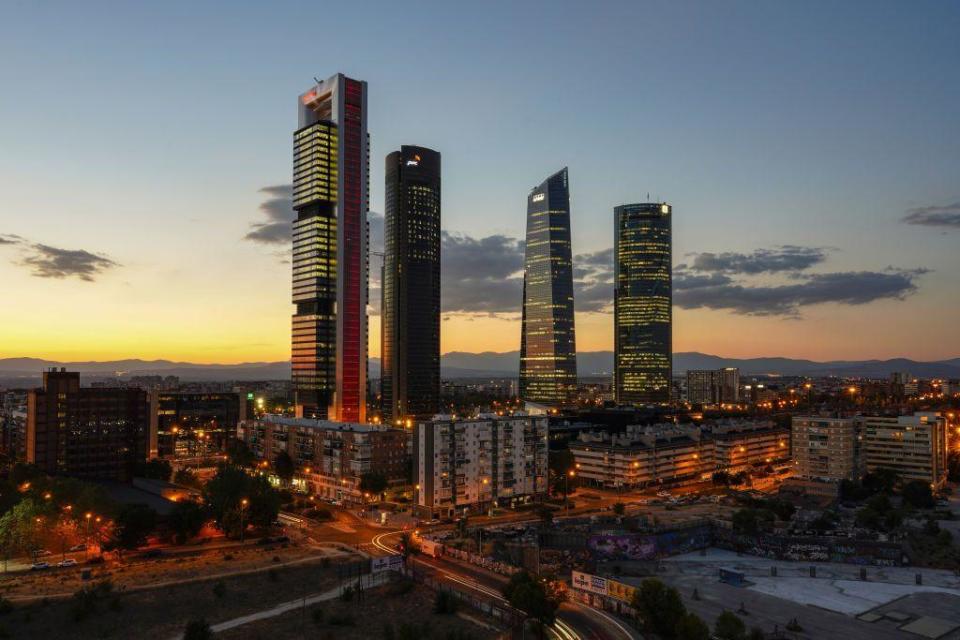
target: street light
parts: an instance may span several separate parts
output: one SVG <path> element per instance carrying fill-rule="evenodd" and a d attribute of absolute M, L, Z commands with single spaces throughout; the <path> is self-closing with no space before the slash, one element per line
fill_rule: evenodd
<path fill-rule="evenodd" d="M 574 470 L 570 470 L 565 476 L 565 511 L 569 514 L 569 478 L 575 477 L 576 473 Z"/>
<path fill-rule="evenodd" d="M 241 543 L 245 542 L 244 541 L 245 535 L 245 528 L 244 517 L 246 508 L 249 503 L 248 498 L 243 498 L 240 502 L 240 515 L 241 537 Z"/>

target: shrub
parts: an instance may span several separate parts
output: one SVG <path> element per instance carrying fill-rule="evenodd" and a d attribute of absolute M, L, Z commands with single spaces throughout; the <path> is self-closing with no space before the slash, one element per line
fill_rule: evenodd
<path fill-rule="evenodd" d="M 348 586 L 343 589 L 341 594 L 340 599 L 345 602 L 349 602 L 353 600 L 354 590 L 352 586 Z"/>

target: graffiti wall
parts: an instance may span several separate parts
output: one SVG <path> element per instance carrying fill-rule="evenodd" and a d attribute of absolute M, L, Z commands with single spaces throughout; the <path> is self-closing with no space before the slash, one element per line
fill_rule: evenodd
<path fill-rule="evenodd" d="M 877 566 L 899 566 L 909 563 L 901 545 L 897 543 L 861 540 L 822 538 L 799 538 L 766 534 L 749 535 L 737 534 L 729 530 L 715 529 L 714 545 L 718 547 L 741 552 L 745 554 L 781 560 L 842 563 Z"/>
<path fill-rule="evenodd" d="M 694 551 L 710 546 L 712 538 L 711 527 L 701 527 L 681 529 L 653 534 L 601 534 L 589 536 L 587 546 L 598 560 L 650 560 L 665 556 L 677 555 Z"/>

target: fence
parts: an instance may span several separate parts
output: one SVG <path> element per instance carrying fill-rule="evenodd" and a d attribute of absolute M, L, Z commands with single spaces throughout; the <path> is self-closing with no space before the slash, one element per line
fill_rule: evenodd
<path fill-rule="evenodd" d="M 447 593 L 462 603 L 487 616 L 509 627 L 517 627 L 523 624 L 527 616 L 505 603 L 499 603 L 490 598 L 485 598 L 458 588 L 454 585 L 436 578 L 430 574 L 411 568 L 405 568 L 401 573 L 416 583 L 421 584 L 437 592 Z"/>

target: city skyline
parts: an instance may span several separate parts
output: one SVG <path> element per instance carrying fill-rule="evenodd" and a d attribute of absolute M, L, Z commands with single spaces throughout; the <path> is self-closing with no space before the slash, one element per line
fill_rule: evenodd
<path fill-rule="evenodd" d="M 5 24 L 17 24 L 0 45 L 5 60 L 19 60 L 0 111 L 5 151 L 0 181 L 0 275 L 15 303 L 0 309 L 0 357 L 30 356 L 74 360 L 134 357 L 211 362 L 276 361 L 289 356 L 289 258 L 282 243 L 290 238 L 290 96 L 317 75 L 342 71 L 370 82 L 372 240 L 376 242 L 383 206 L 381 163 L 387 151 L 415 140 L 445 154 L 442 351 L 514 351 L 519 345 L 523 214 L 518 195 L 553 167 L 567 164 L 578 178 L 572 217 L 578 344 L 581 351 L 610 350 L 613 342 L 609 209 L 620 202 L 666 199 L 684 213 L 675 220 L 674 349 L 741 357 L 778 355 L 819 359 L 906 357 L 933 361 L 960 355 L 950 320 L 958 315 L 956 256 L 959 154 L 951 139 L 960 128 L 954 105 L 957 9 L 931 3 L 909 12 L 891 4 L 753 10 L 739 3 L 722 8 L 608 6 L 605 11 L 547 17 L 546 32 L 581 36 L 591 55 L 531 53 L 546 35 L 521 28 L 534 9 L 511 9 L 509 21 L 477 12 L 467 17 L 509 45 L 496 48 L 467 33 L 465 44 L 436 34 L 456 19 L 442 11 L 425 24 L 386 5 L 380 11 L 415 36 L 409 55 L 445 52 L 422 80 L 405 75 L 392 50 L 376 44 L 356 57 L 347 45 L 365 27 L 350 10 L 336 10 L 345 30 L 317 46 L 286 37 L 304 17 L 240 6 L 232 23 L 218 30 L 218 12 L 201 9 L 187 26 L 175 16 L 123 9 L 98 22 L 66 5 L 51 22 L 48 9 L 14 8 Z M 590 96 L 604 122 L 577 120 L 583 105 L 548 101 L 529 71 L 548 68 L 546 82 L 586 77 L 604 89 Z M 63 76 L 72 77 L 73 109 L 64 117 L 52 101 L 37 101 Z M 661 25 L 644 45 L 605 43 L 637 21 Z M 643 56 L 682 34 L 697 43 L 682 53 Z M 226 45 L 255 35 L 270 44 L 256 54 Z M 379 355 L 379 322 L 372 305 L 369 355 Z M 224 110 L 223 99 L 243 86 L 250 99 Z M 894 46 L 891 31 L 902 41 L 923 38 L 922 49 Z M 60 325 L 63 308 L 78 308 L 68 332 Z M 164 32 L 177 32 L 178 54 L 170 56 Z"/>

